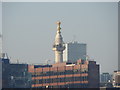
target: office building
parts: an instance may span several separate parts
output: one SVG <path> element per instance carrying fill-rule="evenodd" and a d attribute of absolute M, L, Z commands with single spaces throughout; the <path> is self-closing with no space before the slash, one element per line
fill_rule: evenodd
<path fill-rule="evenodd" d="M 113 87 L 112 82 L 112 75 L 106 72 L 107 73 L 102 73 L 100 76 L 100 87 L 112 88 Z"/>
<path fill-rule="evenodd" d="M 2 61 L 2 88 L 30 88 L 31 86 L 31 75 L 32 74 L 28 73 L 28 64 L 16 64 L 10 63 L 10 59 L 8 58 L 4 58 L 3 56 Z"/>
<path fill-rule="evenodd" d="M 87 54 L 86 48 L 86 44 L 82 43 L 74 42 L 69 42 L 71 43 L 66 43 L 65 46 L 66 47 L 63 53 L 63 61 L 66 62 L 71 61 L 69 62 L 74 62 L 78 60 L 79 59 L 86 60 L 86 52 Z"/>
<path fill-rule="evenodd" d="M 100 82 L 103 83 L 107 83 L 112 81 L 112 75 L 108 73 L 102 73 L 100 76 Z"/>
<path fill-rule="evenodd" d="M 53 64 L 53 65 L 44 66 L 40 65 L 41 66 L 37 65 L 38 66 L 34 65 L 29 65 L 28 71 L 32 74 L 32 88 L 99 88 L 99 65 L 94 61 L 77 60 L 76 63 L 65 63 L 67 62 Z"/>

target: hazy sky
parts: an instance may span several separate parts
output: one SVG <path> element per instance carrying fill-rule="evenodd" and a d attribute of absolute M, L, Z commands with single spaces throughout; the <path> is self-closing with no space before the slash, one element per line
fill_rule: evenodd
<path fill-rule="evenodd" d="M 3 52 L 7 52 L 10 57 L 11 57 L 12 61 L 16 61 L 17 59 L 21 62 L 32 63 L 44 63 L 49 59 L 53 61 L 54 61 L 54 52 L 52 51 L 52 47 L 54 40 L 56 32 L 56 27 L 57 27 L 56 23 L 58 20 L 61 21 L 62 35 L 64 39 L 64 43 L 65 42 L 73 41 L 73 38 L 77 41 L 81 43 L 86 43 L 87 45 L 87 52 L 91 59 L 95 59 L 100 65 L 102 72 L 112 72 L 117 69 L 118 57 L 118 7 L 118 3 L 117 2 L 105 3 L 91 3 L 93 2 L 87 3 L 80 3 L 82 2 L 76 3 L 44 3 L 41 2 L 37 3 L 11 3 L 13 2 L 5 3 L 5 1 L 2 5 L 2 9 L 3 18 L 2 16 L 3 32 Z"/>

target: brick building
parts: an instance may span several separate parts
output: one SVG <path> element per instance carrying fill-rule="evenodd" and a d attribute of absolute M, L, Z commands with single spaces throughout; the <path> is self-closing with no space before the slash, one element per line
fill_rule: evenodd
<path fill-rule="evenodd" d="M 32 75 L 32 88 L 98 88 L 99 86 L 99 65 L 94 61 L 77 60 L 77 62 L 75 63 L 58 63 L 51 65 L 45 65 L 47 66 L 43 65 L 29 65 L 28 68 L 28 73 L 29 71 Z"/>

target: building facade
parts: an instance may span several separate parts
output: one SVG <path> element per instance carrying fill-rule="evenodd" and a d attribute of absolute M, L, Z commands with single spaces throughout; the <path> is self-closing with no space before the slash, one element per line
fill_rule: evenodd
<path fill-rule="evenodd" d="M 103 83 L 107 83 L 111 81 L 112 81 L 112 75 L 111 75 L 108 73 L 102 73 L 100 76 L 100 82 Z"/>
<path fill-rule="evenodd" d="M 114 71 L 113 78 L 113 87 L 120 88 L 120 71 Z"/>
<path fill-rule="evenodd" d="M 66 62 L 71 61 L 69 62 L 74 62 L 78 60 L 79 59 L 86 60 L 86 51 L 87 53 L 86 48 L 86 44 L 82 43 L 74 42 L 69 42 L 71 43 L 66 43 L 65 46 L 66 47 L 64 51 L 63 52 L 63 61 Z"/>
<path fill-rule="evenodd" d="M 112 88 L 113 87 L 112 82 L 112 74 L 110 74 L 106 72 L 107 73 L 102 73 L 100 76 L 100 87 Z"/>
<path fill-rule="evenodd" d="M 8 62 L 11 60 L 8 58 L 2 58 L 2 88 L 30 88 L 31 86 L 31 75 L 32 74 L 28 73 L 28 64 L 15 64 Z"/>
<path fill-rule="evenodd" d="M 99 65 L 94 61 L 87 61 L 83 60 L 79 60 L 75 63 L 61 63 L 57 64 L 57 63 L 50 66 L 42 67 L 44 66 L 40 67 L 42 66 L 35 67 L 35 65 L 29 65 L 28 71 L 32 74 L 32 88 L 98 88 L 99 86 Z"/>

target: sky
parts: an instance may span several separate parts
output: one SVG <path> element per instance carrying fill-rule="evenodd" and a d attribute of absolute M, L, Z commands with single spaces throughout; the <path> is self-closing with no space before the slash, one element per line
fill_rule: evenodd
<path fill-rule="evenodd" d="M 11 62 L 16 62 L 18 59 L 20 63 L 26 63 L 39 64 L 46 63 L 48 59 L 49 60 L 54 61 L 54 51 L 52 51 L 52 47 L 57 29 L 56 21 L 61 21 L 61 26 L 62 30 L 61 30 L 64 42 L 70 42 L 74 40 L 79 42 L 82 43 L 86 43 L 87 45 L 87 51 L 88 55 L 90 58 L 95 60 L 100 66 L 101 72 L 108 72 L 112 73 L 115 70 L 117 70 L 118 62 L 118 7 L 118 3 L 116 2 L 86 2 L 84 3 L 80 2 L 76 3 L 74 2 L 68 3 L 62 2 L 64 3 L 51 2 L 47 3 L 39 2 L 31 2 L 33 3 L 27 2 L 28 3 L 22 2 L 23 3 L 17 2 L 3 2 L 2 5 L 2 23 L 3 45 L 3 52 L 7 53 L 11 59 Z"/>

